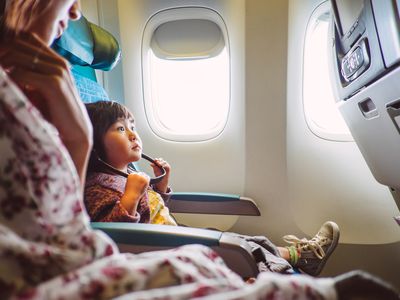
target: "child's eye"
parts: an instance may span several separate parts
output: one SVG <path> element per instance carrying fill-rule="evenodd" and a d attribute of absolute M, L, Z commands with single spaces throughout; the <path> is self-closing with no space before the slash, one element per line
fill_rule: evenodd
<path fill-rule="evenodd" d="M 117 126 L 117 130 L 121 132 L 124 132 L 125 130 L 126 129 L 122 126 L 119 126 L 118 128 Z"/>
<path fill-rule="evenodd" d="M 130 129 L 133 133 L 135 131 L 135 127 L 133 126 L 132 125 Z"/>

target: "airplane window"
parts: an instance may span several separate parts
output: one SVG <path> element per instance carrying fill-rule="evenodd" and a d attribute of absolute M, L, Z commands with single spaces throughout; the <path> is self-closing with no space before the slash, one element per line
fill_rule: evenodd
<path fill-rule="evenodd" d="M 147 39 L 148 48 L 143 59 L 144 100 L 147 119 L 152 130 L 162 138 L 175 141 L 201 141 L 214 138 L 220 134 L 224 128 L 228 118 L 230 102 L 230 69 L 229 48 L 225 43 L 227 36 L 224 27 L 216 23 L 212 18 L 201 20 L 197 18 L 187 19 L 187 13 L 185 19 L 171 20 L 165 15 L 161 18 L 163 22 L 157 21 L 152 33 Z M 195 16 L 198 10 L 191 8 L 191 11 Z M 198 8 L 201 12 L 206 9 Z M 177 16 L 176 11 L 172 17 Z"/>
<path fill-rule="evenodd" d="M 229 107 L 229 76 L 228 55 L 226 49 L 217 56 L 209 59 L 193 60 L 165 60 L 159 58 L 152 53 L 150 57 L 151 72 L 152 102 L 155 109 L 154 113 L 160 124 L 164 130 L 187 136 L 197 136 L 212 133 L 217 129 L 224 125 Z"/>
<path fill-rule="evenodd" d="M 308 126 L 313 133 L 318 136 L 325 139 L 337 141 L 351 141 L 353 140 L 350 132 L 338 109 L 334 96 L 330 81 L 328 64 L 329 54 L 328 48 L 329 42 L 328 35 L 330 23 L 330 15 L 329 11 L 322 12 L 317 10 L 318 15 L 311 18 L 307 29 L 304 53 L 303 96 L 304 111 Z"/>

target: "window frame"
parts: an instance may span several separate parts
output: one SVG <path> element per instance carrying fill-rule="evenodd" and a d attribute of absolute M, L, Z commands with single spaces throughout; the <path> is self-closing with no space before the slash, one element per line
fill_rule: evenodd
<path fill-rule="evenodd" d="M 150 17 L 145 26 L 143 32 L 141 52 L 141 65 L 142 77 L 143 99 L 144 108 L 148 125 L 155 135 L 166 140 L 181 142 L 198 142 L 210 140 L 216 138 L 221 135 L 227 124 L 231 110 L 232 88 L 231 84 L 232 80 L 230 44 L 227 27 L 221 15 L 216 11 L 212 9 L 204 7 L 177 7 L 160 11 Z M 154 104 L 152 100 L 150 55 L 151 47 L 151 40 L 154 32 L 160 25 L 170 21 L 182 20 L 184 19 L 203 19 L 211 21 L 218 25 L 223 35 L 228 58 L 228 97 L 227 110 L 225 114 L 214 130 L 205 133 L 193 134 L 189 134 L 175 133 L 167 130 L 161 123 L 156 116 L 156 110 L 152 107 Z"/>
<path fill-rule="evenodd" d="M 346 132 L 335 132 L 324 128 L 318 125 L 313 119 L 307 112 L 306 103 L 305 71 L 306 67 L 305 65 L 306 61 L 306 52 L 307 44 L 310 38 L 310 37 L 322 16 L 329 13 L 330 15 L 328 34 L 328 35 L 332 32 L 333 20 L 333 16 L 331 10 L 330 1 L 326 1 L 322 3 L 312 12 L 307 24 L 304 39 L 302 69 L 302 99 L 303 113 L 307 126 L 312 133 L 319 138 L 331 141 L 344 142 L 353 142 L 354 140 L 349 130 Z M 331 88 L 333 97 L 335 102 L 334 105 L 339 106 L 339 98 L 334 87 L 332 85 L 332 80 L 330 79 Z M 327 69 L 331 70 L 333 66 L 332 65 L 333 61 L 328 61 L 329 68 Z M 328 57 L 332 54 L 328 48 Z M 338 111 L 339 115 L 340 113 L 339 109 Z"/>

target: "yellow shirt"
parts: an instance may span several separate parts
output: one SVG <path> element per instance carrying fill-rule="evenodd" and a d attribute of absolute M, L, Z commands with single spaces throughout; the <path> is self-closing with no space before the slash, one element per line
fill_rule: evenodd
<path fill-rule="evenodd" d="M 164 202 L 162 198 L 158 193 L 154 191 L 149 189 L 148 192 L 148 197 L 150 212 L 150 223 L 155 224 L 170 225 L 177 226 L 177 224 L 172 216 L 170 215 L 168 207 L 166 207 Z"/>

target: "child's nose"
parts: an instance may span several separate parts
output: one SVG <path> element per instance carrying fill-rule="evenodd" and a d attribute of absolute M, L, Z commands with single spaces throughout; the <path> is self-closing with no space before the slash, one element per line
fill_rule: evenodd
<path fill-rule="evenodd" d="M 129 138 L 132 142 L 133 141 L 137 139 L 136 133 L 135 135 L 135 132 L 129 131 Z"/>

